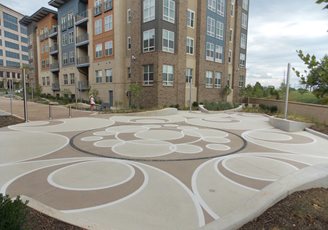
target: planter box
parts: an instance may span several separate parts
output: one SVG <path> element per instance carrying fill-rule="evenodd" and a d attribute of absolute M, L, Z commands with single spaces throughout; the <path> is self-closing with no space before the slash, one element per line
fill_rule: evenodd
<path fill-rule="evenodd" d="M 306 128 L 308 128 L 313 125 L 311 123 L 307 123 L 295 121 L 289 120 L 284 119 L 271 116 L 269 120 L 269 123 L 274 127 L 282 130 L 288 132 L 295 132 L 302 131 Z"/>

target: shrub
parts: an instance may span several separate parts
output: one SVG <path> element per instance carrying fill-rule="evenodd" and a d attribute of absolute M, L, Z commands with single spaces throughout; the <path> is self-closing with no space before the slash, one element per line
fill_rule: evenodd
<path fill-rule="evenodd" d="M 8 195 L 4 196 L 0 193 L 0 229 L 12 230 L 16 230 L 22 229 L 22 225 L 24 224 L 26 217 L 27 211 L 26 207 L 27 202 L 24 203 L 20 198 L 18 195 L 15 200 L 11 200 L 9 196 Z"/>
<path fill-rule="evenodd" d="M 198 107 L 198 103 L 199 102 L 195 101 L 192 103 L 192 107 Z"/>

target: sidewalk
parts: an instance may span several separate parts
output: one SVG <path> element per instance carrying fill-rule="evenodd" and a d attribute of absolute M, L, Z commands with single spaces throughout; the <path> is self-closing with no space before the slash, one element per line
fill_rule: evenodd
<path fill-rule="evenodd" d="M 49 105 L 41 104 L 39 103 L 29 102 L 27 103 L 28 113 L 28 121 L 49 120 Z M 69 118 L 69 109 L 64 106 L 60 105 L 51 105 L 52 115 L 52 119 L 58 119 Z M 17 100 L 13 99 L 12 104 L 12 109 L 13 115 L 17 116 L 24 119 L 24 104 L 23 100 Z M 10 98 L 0 97 L 0 115 L 4 115 L 6 112 L 10 114 Z M 71 117 L 85 117 L 94 114 L 94 112 L 71 109 Z"/>

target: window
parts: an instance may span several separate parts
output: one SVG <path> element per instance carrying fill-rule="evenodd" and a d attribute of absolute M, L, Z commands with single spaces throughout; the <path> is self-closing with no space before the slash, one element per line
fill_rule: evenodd
<path fill-rule="evenodd" d="M 131 9 L 128 9 L 127 12 L 127 23 L 131 23 L 132 18 Z"/>
<path fill-rule="evenodd" d="M 221 88 L 221 83 L 222 73 L 220 72 L 215 72 L 214 87 L 217 88 Z"/>
<path fill-rule="evenodd" d="M 246 61 L 246 55 L 242 53 L 240 53 L 240 65 L 241 67 L 245 67 Z"/>
<path fill-rule="evenodd" d="M 105 81 L 111 83 L 112 81 L 112 69 L 105 69 Z"/>
<path fill-rule="evenodd" d="M 127 40 L 127 49 L 130 50 L 131 48 L 131 37 L 128 37 Z"/>
<path fill-rule="evenodd" d="M 108 41 L 106 42 L 105 43 L 105 54 L 106 56 L 110 56 L 113 55 L 113 41 Z"/>
<path fill-rule="evenodd" d="M 75 63 L 75 56 L 74 51 L 70 51 L 69 54 L 69 63 Z"/>
<path fill-rule="evenodd" d="M 210 61 L 214 61 L 214 44 L 209 42 L 207 42 L 206 45 L 206 60 Z"/>
<path fill-rule="evenodd" d="M 96 79 L 96 83 L 102 83 L 102 70 L 97 70 L 95 71 Z"/>
<path fill-rule="evenodd" d="M 210 17 L 207 17 L 207 34 L 210 36 L 215 37 L 215 25 L 216 23 L 214 19 Z"/>
<path fill-rule="evenodd" d="M 74 43 L 74 32 L 72 31 L 73 32 L 69 32 L 68 37 L 68 44 Z"/>
<path fill-rule="evenodd" d="M 74 73 L 70 73 L 70 84 L 74 85 L 75 83 L 75 77 Z"/>
<path fill-rule="evenodd" d="M 232 63 L 232 51 L 233 50 L 229 49 L 228 58 L 228 62 L 231 63 Z"/>
<path fill-rule="evenodd" d="M 6 57 L 17 59 L 20 59 L 20 57 L 19 53 L 12 52 L 10 51 L 6 51 Z"/>
<path fill-rule="evenodd" d="M 218 45 L 216 45 L 215 50 L 215 62 L 223 63 L 223 47 Z"/>
<path fill-rule="evenodd" d="M 18 22 L 17 18 L 11 15 L 4 12 L 3 11 L 3 16 L 4 24 L 3 22 L 4 27 L 9 28 L 7 29 L 11 29 L 15 31 L 18 31 Z"/>
<path fill-rule="evenodd" d="M 194 28 L 195 14 L 195 12 L 189 9 L 187 11 L 187 26 L 193 28 Z"/>
<path fill-rule="evenodd" d="M 224 16 L 224 0 L 218 0 L 217 3 L 217 13 L 222 16 Z"/>
<path fill-rule="evenodd" d="M 216 12 L 216 0 L 208 0 L 208 9 L 214 12 Z"/>
<path fill-rule="evenodd" d="M 154 80 L 154 69 L 153 65 L 144 65 L 143 68 L 144 78 L 143 85 L 152 85 Z"/>
<path fill-rule="evenodd" d="M 8 41 L 5 41 L 5 47 L 13 49 L 19 50 L 19 45 Z"/>
<path fill-rule="evenodd" d="M 247 29 L 247 21 L 248 19 L 247 14 L 243 13 L 242 14 L 242 28 Z"/>
<path fill-rule="evenodd" d="M 129 80 L 131 77 L 131 68 L 129 66 L 127 69 L 128 75 Z"/>
<path fill-rule="evenodd" d="M 6 31 L 4 31 L 4 35 L 7 39 L 8 38 L 18 41 L 19 40 L 19 36 L 10 32 Z"/>
<path fill-rule="evenodd" d="M 240 74 L 239 81 L 239 87 L 243 88 L 245 85 L 245 76 L 241 75 Z"/>
<path fill-rule="evenodd" d="M 97 15 L 101 14 L 102 10 L 102 5 L 101 0 L 96 0 L 94 3 L 94 16 L 98 16 Z"/>
<path fill-rule="evenodd" d="M 174 74 L 173 70 L 173 66 L 171 65 L 163 65 L 163 70 L 162 74 L 163 84 L 165 86 L 173 86 Z"/>
<path fill-rule="evenodd" d="M 206 71 L 206 82 L 205 87 L 208 88 L 213 88 L 213 81 L 212 83 L 213 79 L 213 72 L 211 71 Z"/>
<path fill-rule="evenodd" d="M 63 53 L 63 65 L 69 64 L 68 63 L 68 57 L 67 53 Z"/>
<path fill-rule="evenodd" d="M 243 9 L 247 11 L 248 9 L 248 0 L 243 0 L 242 7 Z"/>
<path fill-rule="evenodd" d="M 241 34 L 241 43 L 240 47 L 243 49 L 246 49 L 247 38 L 246 34 L 242 33 Z"/>
<path fill-rule="evenodd" d="M 155 0 L 143 0 L 143 21 L 144 23 L 155 19 Z"/>
<path fill-rule="evenodd" d="M 68 75 L 66 74 L 63 75 L 64 81 L 64 85 L 68 85 Z"/>
<path fill-rule="evenodd" d="M 46 78 L 46 85 L 49 86 L 50 86 L 50 77 L 48 75 Z"/>
<path fill-rule="evenodd" d="M 104 30 L 105 32 L 111 30 L 112 30 L 113 24 L 112 19 L 112 15 L 107 15 L 109 16 L 105 16 L 105 23 L 104 27 L 105 26 Z"/>
<path fill-rule="evenodd" d="M 232 18 L 234 15 L 234 10 L 235 0 L 231 0 L 231 7 L 230 14 Z"/>
<path fill-rule="evenodd" d="M 232 42 L 233 38 L 233 29 L 230 28 L 229 37 L 229 41 Z"/>
<path fill-rule="evenodd" d="M 175 23 L 175 1 L 173 0 L 164 0 L 163 5 L 163 20 L 173 23 Z"/>
<path fill-rule="evenodd" d="M 95 35 L 101 34 L 102 32 L 102 19 L 99 19 L 95 21 Z"/>
<path fill-rule="evenodd" d="M 44 77 L 42 77 L 42 85 L 45 86 L 46 84 L 46 78 Z"/>
<path fill-rule="evenodd" d="M 224 24 L 222 22 L 218 21 L 216 23 L 216 37 L 221 40 L 223 40 L 224 34 Z"/>
<path fill-rule="evenodd" d="M 189 68 L 187 68 L 186 71 L 186 83 L 191 83 L 192 79 L 192 77 L 193 69 Z"/>
<path fill-rule="evenodd" d="M 62 31 L 65 30 L 66 30 L 67 26 L 66 20 L 66 16 L 63 16 L 61 19 L 61 27 Z"/>
<path fill-rule="evenodd" d="M 143 34 L 143 52 L 147 52 L 154 51 L 155 49 L 155 29 L 151 29 L 151 30 L 144 31 Z"/>
<path fill-rule="evenodd" d="M 174 32 L 163 29 L 163 35 L 162 46 L 162 50 L 166 52 L 174 53 L 174 43 L 175 39 L 174 38 L 175 34 Z"/>
<path fill-rule="evenodd" d="M 112 0 L 104 0 L 104 11 L 111 10 L 112 10 L 113 7 Z"/>
<path fill-rule="evenodd" d="M 20 30 L 22 34 L 27 35 L 27 27 L 21 25 L 20 28 Z"/>
<path fill-rule="evenodd" d="M 24 52 L 28 52 L 28 47 L 24 46 L 21 46 L 22 51 Z"/>
<path fill-rule="evenodd" d="M 194 54 L 194 40 L 192 38 L 188 37 L 187 36 L 186 45 L 186 53 L 188 54 L 192 54 L 190 55 Z"/>
<path fill-rule="evenodd" d="M 96 53 L 95 57 L 98 58 L 102 57 L 102 44 L 97 44 L 96 47 Z"/>
<path fill-rule="evenodd" d="M 73 25 L 73 13 L 69 13 L 68 15 L 67 13 L 67 24 L 68 28 L 69 28 L 73 27 L 74 23 Z"/>

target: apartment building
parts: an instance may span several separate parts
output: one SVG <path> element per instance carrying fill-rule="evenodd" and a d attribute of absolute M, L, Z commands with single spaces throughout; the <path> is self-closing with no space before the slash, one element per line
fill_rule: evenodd
<path fill-rule="evenodd" d="M 244 87 L 246 74 L 246 62 L 248 15 L 249 4 L 248 0 L 91 0 L 51 0 L 48 4 L 58 9 L 56 13 L 43 9 L 43 18 L 36 21 L 33 15 L 28 19 L 34 18 L 32 23 L 25 19 L 25 24 L 28 28 L 36 26 L 37 35 L 39 83 L 44 89 L 44 93 L 56 95 L 63 95 L 87 99 L 90 93 L 97 94 L 98 99 L 110 106 L 121 107 L 127 107 L 137 103 L 144 107 L 157 107 L 175 105 L 185 106 L 189 104 L 190 100 L 199 102 L 210 101 L 238 101 L 239 89 Z M 46 39 L 49 50 L 45 48 L 42 54 L 43 41 L 40 37 L 45 28 L 51 28 L 54 33 L 47 33 Z M 140 89 L 140 94 L 137 98 L 130 90 L 130 85 L 138 85 Z"/>
<path fill-rule="evenodd" d="M 19 20 L 24 17 L 23 15 L 1 4 L 0 5 L 0 88 L 9 88 L 12 84 L 17 90 L 20 86 L 22 77 L 20 67 L 25 64 L 28 64 L 28 47 L 27 31 L 26 27 L 19 24 Z"/>

